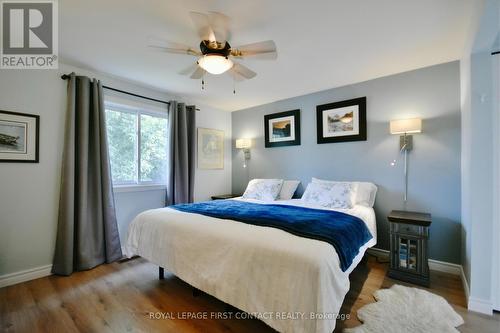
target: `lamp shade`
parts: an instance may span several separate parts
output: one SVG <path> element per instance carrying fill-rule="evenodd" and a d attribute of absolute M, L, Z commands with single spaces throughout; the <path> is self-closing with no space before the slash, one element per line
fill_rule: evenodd
<path fill-rule="evenodd" d="M 241 149 L 247 149 L 251 148 L 251 139 L 237 139 L 236 142 L 236 148 Z"/>
<path fill-rule="evenodd" d="M 201 57 L 198 61 L 199 66 L 208 72 L 212 74 L 221 74 L 232 68 L 233 64 L 231 60 L 226 57 L 219 55 L 206 55 Z"/>
<path fill-rule="evenodd" d="M 419 118 L 414 118 L 410 119 L 392 120 L 390 122 L 390 133 L 393 134 L 417 133 L 421 133 L 422 129 L 422 120 Z"/>

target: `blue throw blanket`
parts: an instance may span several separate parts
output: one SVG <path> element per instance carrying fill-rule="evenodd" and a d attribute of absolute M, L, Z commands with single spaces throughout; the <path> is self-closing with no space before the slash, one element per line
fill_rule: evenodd
<path fill-rule="evenodd" d="M 338 254 L 342 271 L 346 271 L 359 251 L 361 247 L 373 237 L 365 224 L 360 218 L 340 212 L 293 206 L 270 204 L 259 204 L 233 200 L 218 200 L 191 204 L 180 204 L 169 207 L 180 211 L 199 214 L 222 219 L 234 220 L 254 225 L 277 228 L 298 236 L 327 242 L 335 248 Z"/>

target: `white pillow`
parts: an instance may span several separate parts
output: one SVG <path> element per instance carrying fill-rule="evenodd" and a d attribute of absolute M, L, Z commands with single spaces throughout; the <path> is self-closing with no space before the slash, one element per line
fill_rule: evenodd
<path fill-rule="evenodd" d="M 246 199 L 253 199 L 265 201 L 274 201 L 278 196 L 281 190 L 283 183 L 283 179 L 252 179 L 249 183 L 242 197 Z"/>
<path fill-rule="evenodd" d="M 377 187 L 373 183 L 367 182 L 350 182 L 352 185 L 352 195 L 351 199 L 353 205 L 360 205 L 368 207 L 373 207 L 377 191 Z M 313 176 L 312 181 L 314 183 L 322 182 L 329 183 L 338 183 L 337 181 L 324 180 L 315 178 Z M 344 183 L 346 182 L 339 182 Z"/>
<path fill-rule="evenodd" d="M 355 192 L 356 190 L 356 199 L 355 204 L 364 206 L 368 207 L 372 207 L 374 206 L 377 190 L 377 186 L 372 183 L 368 182 L 355 182 L 357 186 L 356 187 Z"/>
<path fill-rule="evenodd" d="M 280 193 L 278 198 L 281 200 L 291 200 L 297 188 L 300 183 L 300 181 L 294 180 L 285 180 L 283 183 Z"/>
<path fill-rule="evenodd" d="M 302 197 L 302 200 L 307 203 L 329 208 L 340 208 L 347 209 L 352 208 L 352 185 L 347 182 L 311 182 L 307 187 Z"/>

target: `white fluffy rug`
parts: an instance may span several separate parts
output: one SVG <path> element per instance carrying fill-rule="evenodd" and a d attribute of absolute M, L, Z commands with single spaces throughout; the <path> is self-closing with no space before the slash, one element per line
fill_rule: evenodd
<path fill-rule="evenodd" d="M 421 289 L 407 287 L 399 285 L 394 285 L 389 289 L 382 289 L 375 291 L 374 296 L 377 302 L 366 305 L 359 310 L 357 315 L 359 319 L 363 324 L 357 327 L 351 329 L 347 329 L 343 332 L 362 333 L 368 332 L 373 333 L 401 333 L 405 332 L 426 333 L 437 332 L 435 333 L 459 332 L 454 328 L 464 323 L 462 317 L 456 313 L 443 297 L 434 294 Z"/>

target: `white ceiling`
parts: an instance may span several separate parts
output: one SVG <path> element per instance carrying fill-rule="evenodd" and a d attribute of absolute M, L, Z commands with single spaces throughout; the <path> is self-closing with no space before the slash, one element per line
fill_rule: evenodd
<path fill-rule="evenodd" d="M 319 0 L 312 1 L 286 0 L 218 0 L 146 0 L 60 0 L 59 5 L 60 54 L 63 61 L 121 77 L 184 96 L 224 110 L 232 111 L 291 97 L 458 59 L 461 57 L 470 23 L 470 11 L 482 1 L 474 0 Z M 229 75 L 209 76 L 203 92 L 200 82 L 177 73 L 195 61 L 194 57 L 164 53 L 147 48 L 148 37 L 156 37 L 196 46 L 200 43 L 189 18 L 189 11 L 219 11 L 232 18 L 230 44 L 234 46 L 270 39 L 276 41 L 279 58 L 275 61 L 247 59 L 241 62 L 258 73 L 254 79 L 236 84 L 237 94 L 233 95 L 233 82 Z"/>

